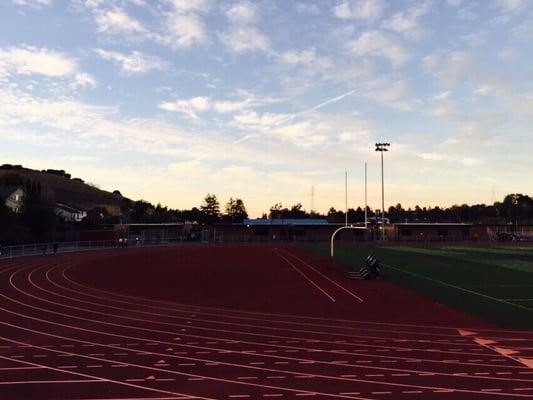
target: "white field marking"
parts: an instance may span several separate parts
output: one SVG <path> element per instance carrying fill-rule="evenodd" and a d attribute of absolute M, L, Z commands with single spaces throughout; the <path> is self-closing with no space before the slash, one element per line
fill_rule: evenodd
<path fill-rule="evenodd" d="M 464 287 L 481 288 L 520 288 L 524 287 L 525 288 L 529 288 L 533 287 L 533 285 L 526 284 L 524 285 L 517 284 L 511 285 L 512 284 L 504 285 L 467 285 Z"/>
<path fill-rule="evenodd" d="M 116 384 L 120 385 L 148 391 L 177 396 L 188 396 L 183 394 L 170 391 L 147 387 L 137 385 L 129 383 L 118 381 L 112 379 L 104 378 L 83 373 L 66 370 L 62 370 L 52 367 L 31 362 L 19 360 L 17 362 L 27 365 L 36 366 L 55 371 L 58 371 L 66 374 L 79 376 L 93 380 L 98 380 L 103 382 Z M 1 339 L 14 343 L 23 343 L 18 341 L 6 338 Z M 198 396 L 197 398 L 204 400 L 217 400 L 211 398 Z M 48 350 L 56 353 L 62 352 L 59 350 Z M 0 358 L 3 359 L 9 360 L 9 358 L 0 355 Z"/>
<path fill-rule="evenodd" d="M 510 298 L 512 299 L 500 299 L 502 300 L 512 302 L 533 302 L 533 299 L 530 298 L 526 299 L 516 299 Z"/>
<path fill-rule="evenodd" d="M 285 250 L 287 254 L 288 254 L 302 263 L 313 270 L 320 275 L 345 292 L 354 298 L 363 303 L 363 299 L 355 294 L 354 293 L 330 278 L 310 265 L 310 264 L 293 254 Z"/>
<path fill-rule="evenodd" d="M 0 385 L 9 385 L 30 384 L 61 384 L 84 383 L 108 383 L 100 379 L 85 379 L 81 380 L 77 379 L 71 380 L 40 380 L 18 381 L 0 381 Z"/>
<path fill-rule="evenodd" d="M 231 309 L 213 308 L 205 308 L 212 310 L 223 311 L 225 318 L 274 322 L 282 324 L 296 324 L 308 326 L 316 326 L 328 328 L 356 329 L 368 331 L 387 332 L 391 330 L 385 330 L 366 328 L 362 328 L 359 326 L 349 326 L 329 325 L 289 321 L 247 317 L 229 315 L 228 312 L 243 313 L 246 315 L 258 315 L 291 318 L 300 318 L 312 320 L 329 321 L 357 324 L 366 324 L 382 326 L 399 326 L 421 328 L 427 329 L 431 328 L 449 330 L 457 330 L 453 327 L 444 327 L 408 324 L 383 323 L 363 321 L 355 321 L 339 319 L 326 319 L 314 317 L 307 317 L 287 314 L 255 313 Z M 152 300 L 129 296 L 92 288 L 80 284 L 72 280 L 65 275 L 65 270 L 63 270 L 62 277 L 68 282 L 82 288 L 128 298 L 133 298 L 152 302 Z M 48 274 L 51 270 L 47 271 L 47 278 L 49 282 L 62 289 L 86 296 L 95 298 L 109 302 L 111 299 L 93 295 L 85 292 L 83 293 L 57 284 L 49 279 Z M 399 333 L 436 336 L 436 335 L 445 337 L 456 338 L 456 336 L 451 334 L 431 333 L 423 332 L 401 331 L 396 331 Z M 78 299 L 75 301 L 128 311 L 129 309 L 111 306 L 104 304 L 90 302 Z M 150 305 L 140 304 L 146 307 L 183 313 L 187 311 L 168 308 L 156 307 Z M 168 315 L 149 313 L 136 310 L 139 313 L 161 316 L 172 318 L 181 318 L 174 315 Z M 484 327 L 483 331 L 488 332 L 507 332 L 514 333 L 518 331 L 485 329 Z M 204 312 L 200 314 L 221 317 L 220 312 L 215 314 Z M 112 299 L 115 302 L 131 305 L 131 302 Z M 201 320 L 207 322 L 213 322 L 221 324 L 225 324 L 224 322 L 208 320 Z M 182 305 L 182 307 L 186 306 L 193 307 L 188 305 Z M 174 302 L 169 304 L 177 305 Z M 342 335 L 345 336 L 353 337 L 349 335 Z M 462 343 L 456 343 L 458 346 Z M 411 341 L 411 339 L 403 339 Z"/>
<path fill-rule="evenodd" d="M 277 255 L 284 260 L 297 272 L 302 276 L 316 288 L 326 296 L 330 301 L 335 302 L 336 300 L 330 295 L 321 287 L 298 268 L 285 257 L 278 252 Z"/>
<path fill-rule="evenodd" d="M 28 370 L 43 369 L 43 367 L 38 367 L 29 366 L 25 367 L 4 367 L 0 368 L 0 371 L 11 371 L 24 370 Z"/>
<path fill-rule="evenodd" d="M 61 303 L 62 306 L 85 311 L 104 315 L 108 315 L 108 314 L 76 307 L 72 307 Z M 117 315 L 116 316 L 123 319 L 127 319 L 138 320 L 144 322 L 160 323 L 159 321 L 145 320 L 136 318 L 124 317 Z M 233 334 L 238 333 L 243 333 L 248 335 L 259 336 L 272 336 L 274 335 L 258 334 L 254 334 L 246 332 L 229 331 Z M 45 291 L 55 295 L 68 298 L 72 300 L 79 301 L 66 296 L 59 295 L 56 293 L 37 287 L 41 290 Z M 364 345 L 365 347 L 369 347 L 373 348 L 378 347 L 390 347 L 388 346 L 368 345 Z M 252 325 L 248 325 L 244 324 L 244 326 L 250 327 L 263 328 L 263 326 Z M 228 332 L 225 330 L 205 328 L 204 329 L 217 331 Z M 41 300 L 54 304 L 59 304 L 45 299 L 39 298 Z M 307 331 L 303 331 L 287 329 L 283 329 L 285 330 L 303 332 L 309 332 Z M 168 323 L 167 325 L 178 326 L 183 326 L 178 324 L 172 324 Z M 290 347 L 294 348 L 294 346 L 273 346 L 276 347 Z M 316 332 L 312 331 L 309 333 L 314 333 L 325 334 L 322 332 Z M 426 351 L 423 349 L 415 349 L 418 351 Z M 367 350 L 359 349 L 359 352 L 365 351 Z M 327 343 L 332 343 L 329 341 L 321 341 Z M 444 350 L 439 350 L 439 352 L 447 352 Z M 35 285 L 30 278 L 30 282 L 35 286 Z M 49 281 L 53 284 L 60 287 L 53 282 Z M 249 342 L 247 343 L 258 344 L 253 342 Z M 150 329 L 146 329 L 144 330 L 154 331 Z M 162 331 L 158 330 L 158 332 L 166 332 Z M 232 343 L 238 343 L 233 341 L 232 341 Z M 240 323 L 235 325 L 241 325 Z M 203 335 L 202 338 L 206 338 Z M 201 348 L 205 349 L 205 347 L 201 347 Z M 282 338 L 287 338 L 285 337 L 279 337 Z M 191 342 L 194 343 L 199 343 L 197 342 Z M 82 319 L 84 318 L 76 317 Z M 30 275 L 31 278 L 31 272 Z"/>
<path fill-rule="evenodd" d="M 518 308 L 533 312 L 533 308 L 526 307 L 518 304 L 511 303 L 502 299 L 496 298 L 482 293 L 467 289 L 463 287 L 458 286 L 439 280 L 415 273 L 410 271 L 406 271 L 400 268 L 394 267 L 387 264 L 383 264 L 384 266 L 409 275 L 414 276 L 418 278 L 423 279 L 445 286 L 461 291 L 476 295 L 485 298 L 508 305 Z"/>
<path fill-rule="evenodd" d="M 315 374 L 316 377 L 325 379 L 355 381 L 365 383 L 379 384 L 389 386 L 405 387 L 430 390 L 451 390 L 449 389 L 436 387 L 385 382 L 359 379 L 355 380 Z M 210 380 L 231 383 L 235 383 L 260 387 L 265 388 L 282 390 L 292 392 L 304 392 L 306 391 L 297 389 L 274 387 L 269 385 L 255 384 L 239 381 L 234 381 L 226 379 L 214 377 L 203 377 Z M 0 324 L 17 328 L 21 330 L 27 331 L 61 339 L 73 341 L 77 343 L 91 343 L 83 340 L 65 337 L 18 326 L 1 321 Z M 134 367 L 179 375 L 201 377 L 198 375 L 190 374 L 181 372 L 162 369 L 136 364 L 129 364 L 129 366 Z M 286 373 L 292 375 L 297 374 L 292 371 L 288 371 L 272 369 L 263 369 L 271 372 Z M 480 391 L 464 389 L 457 389 L 458 392 L 471 393 L 480 393 Z M 10 339 L 0 337 L 0 339 L 10 342 L 21 343 Z M 498 393 L 501 396 L 517 396 L 516 394 Z M 61 353 L 66 351 L 48 349 L 49 352 Z M 73 355 L 83 358 L 90 358 L 84 355 L 71 353 Z M 2 310 L 12 313 L 21 315 L 21 314 L 0 308 Z M 340 397 L 339 396 L 328 392 L 328 396 Z M 109 362 L 109 360 L 103 359 L 95 359 L 99 361 Z M 246 366 L 234 364 L 235 366 L 246 367 Z M 314 392 L 315 393 L 325 395 L 326 393 Z M 365 398 L 358 398 L 364 400 L 370 400 Z M 34 345 L 33 348 L 41 348 Z M 33 317 L 28 318 L 41 320 Z M 40 322 L 46 322 L 44 319 Z M 108 347 L 108 345 L 100 345 Z"/>
<path fill-rule="evenodd" d="M 239 394 L 237 395 L 228 395 L 229 398 L 248 398 L 251 396 L 247 394 Z"/>

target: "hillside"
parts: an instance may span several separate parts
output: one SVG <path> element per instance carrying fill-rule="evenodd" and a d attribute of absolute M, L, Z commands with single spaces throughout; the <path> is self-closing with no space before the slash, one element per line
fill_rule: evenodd
<path fill-rule="evenodd" d="M 61 170 L 47 170 L 39 171 L 30 169 L 15 165 L 3 164 L 0 168 L 0 184 L 19 185 L 25 188 L 27 182 L 39 184 L 46 193 L 56 202 L 63 203 L 84 210 L 89 210 L 96 207 L 104 207 L 112 215 L 120 215 L 120 207 L 126 199 L 120 195 L 105 191 L 86 183 L 81 178 L 71 178 L 71 175 Z"/>

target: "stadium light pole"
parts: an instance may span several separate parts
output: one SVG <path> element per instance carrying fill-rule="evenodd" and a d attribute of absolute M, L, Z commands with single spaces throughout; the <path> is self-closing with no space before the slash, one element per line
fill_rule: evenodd
<path fill-rule="evenodd" d="M 390 143 L 376 143 L 375 146 L 375 151 L 380 152 L 381 156 L 381 161 L 382 193 L 382 240 L 385 240 L 384 217 L 384 176 L 383 157 L 383 153 L 389 150 L 387 149 L 390 145 Z"/>

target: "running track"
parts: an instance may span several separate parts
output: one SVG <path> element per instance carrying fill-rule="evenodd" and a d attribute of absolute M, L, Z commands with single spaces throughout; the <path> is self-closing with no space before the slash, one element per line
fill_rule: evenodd
<path fill-rule="evenodd" d="M 265 246 L 126 250 L 39 257 L 0 262 L 0 399 L 413 399 L 512 399 L 533 398 L 533 332 L 497 330 L 479 321 L 427 301 L 384 282 L 347 281 L 337 275 L 329 260 L 301 253 L 290 247 L 276 249 Z M 155 299 L 168 298 L 169 267 L 182 286 L 172 294 L 172 301 Z M 148 268 L 160 281 L 139 283 L 139 278 Z M 203 280 L 216 283 L 199 292 L 196 285 Z"/>

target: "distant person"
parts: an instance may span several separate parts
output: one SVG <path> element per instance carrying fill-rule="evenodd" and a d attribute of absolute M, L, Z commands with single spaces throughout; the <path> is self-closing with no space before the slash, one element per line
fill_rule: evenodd
<path fill-rule="evenodd" d="M 56 255 L 57 255 L 59 249 L 59 245 L 58 243 L 54 243 L 53 248 L 53 254 Z"/>
<path fill-rule="evenodd" d="M 47 251 L 47 244 L 44 244 L 42 247 L 42 254 L 45 255 Z"/>

